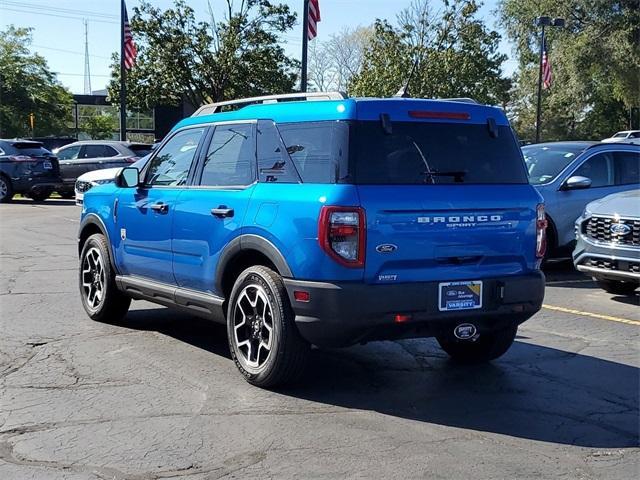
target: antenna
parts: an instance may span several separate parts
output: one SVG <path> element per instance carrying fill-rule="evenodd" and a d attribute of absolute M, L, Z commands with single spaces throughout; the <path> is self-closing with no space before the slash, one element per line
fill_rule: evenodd
<path fill-rule="evenodd" d="M 85 32 L 85 54 L 84 77 L 84 94 L 89 95 L 91 94 L 91 90 L 90 67 L 89 59 L 88 36 L 88 23 L 86 19 L 83 21 Z"/>
<path fill-rule="evenodd" d="M 418 58 L 416 57 L 406 82 L 394 96 L 395 97 L 406 98 L 410 97 L 408 90 L 410 81 L 413 76 L 413 75 L 418 64 Z"/>

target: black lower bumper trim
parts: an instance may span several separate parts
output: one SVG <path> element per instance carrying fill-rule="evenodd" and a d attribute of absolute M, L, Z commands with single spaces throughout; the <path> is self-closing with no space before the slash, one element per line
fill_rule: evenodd
<path fill-rule="evenodd" d="M 459 311 L 438 311 L 438 282 L 412 283 L 392 285 L 373 285 L 362 283 L 333 283 L 313 282 L 285 279 L 285 283 L 296 317 L 296 324 L 301 334 L 307 341 L 320 346 L 345 346 L 364 341 L 408 337 L 423 337 L 436 336 L 446 331 L 450 331 L 461 323 L 473 323 L 480 333 L 499 329 L 523 322 L 540 310 L 544 296 L 544 274 L 538 271 L 526 275 L 483 279 L 482 309 Z M 309 292 L 311 299 L 307 302 L 296 301 L 293 292 L 298 290 Z M 406 316 L 407 320 L 401 323 L 395 322 L 398 314 Z"/>

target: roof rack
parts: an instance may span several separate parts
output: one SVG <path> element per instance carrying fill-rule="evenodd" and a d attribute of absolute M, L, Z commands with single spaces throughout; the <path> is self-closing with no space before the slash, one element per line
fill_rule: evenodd
<path fill-rule="evenodd" d="M 479 102 L 474 99 L 466 97 L 461 97 L 457 98 L 441 98 L 437 100 L 446 101 L 450 101 L 464 103 L 468 103 L 479 104 Z"/>
<path fill-rule="evenodd" d="M 217 113 L 225 106 L 245 106 L 253 104 L 260 104 L 284 102 L 288 101 L 303 100 L 321 101 L 324 100 L 342 100 L 348 98 L 346 94 L 342 92 L 333 91 L 331 92 L 303 92 L 263 96 L 232 100 L 213 103 L 201 106 L 192 116 L 199 116 Z"/>

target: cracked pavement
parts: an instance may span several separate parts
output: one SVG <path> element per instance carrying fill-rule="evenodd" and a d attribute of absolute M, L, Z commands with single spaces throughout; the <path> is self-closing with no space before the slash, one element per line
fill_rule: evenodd
<path fill-rule="evenodd" d="M 53 200 L 42 203 L 19 200 L 0 209 L 0 479 L 113 480 L 268 478 L 531 479 L 548 478 L 625 480 L 640 477 L 639 418 L 640 326 L 544 309 L 521 327 L 516 343 L 506 355 L 488 366 L 464 367 L 451 364 L 432 339 L 378 342 L 341 350 L 314 350 L 305 383 L 271 392 L 254 388 L 242 380 L 229 356 L 223 327 L 144 302 L 134 302 L 127 318 L 119 326 L 94 323 L 84 314 L 78 298 L 76 232 L 80 210 L 69 201 Z M 639 297 L 612 297 L 564 264 L 549 269 L 546 304 L 639 321 Z"/>

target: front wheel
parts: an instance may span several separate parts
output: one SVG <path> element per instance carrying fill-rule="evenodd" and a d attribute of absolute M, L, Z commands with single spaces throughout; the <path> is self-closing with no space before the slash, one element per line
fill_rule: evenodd
<path fill-rule="evenodd" d="M 458 340 L 453 334 L 449 334 L 437 337 L 437 340 L 443 350 L 452 357 L 453 360 L 463 363 L 484 363 L 495 359 L 506 353 L 513 343 L 517 332 L 517 326 L 513 326 L 505 329 L 494 332 L 481 334 L 476 340 Z"/>
<path fill-rule="evenodd" d="M 82 304 L 89 317 L 96 321 L 112 323 L 120 320 L 126 315 L 132 299 L 118 290 L 115 281 L 115 275 L 111 267 L 108 246 L 105 237 L 101 234 L 94 234 L 89 237 L 83 246 L 80 258 L 79 283 Z"/>
<path fill-rule="evenodd" d="M 43 201 L 49 198 L 53 190 L 46 188 L 37 188 L 29 193 L 28 192 L 28 197 L 35 201 Z"/>
<path fill-rule="evenodd" d="M 249 268 L 240 274 L 235 283 L 229 298 L 227 314 L 227 329 L 231 355 L 238 369 L 248 382 L 259 387 L 271 387 L 295 381 L 302 375 L 307 361 L 309 346 L 300 336 L 295 325 L 293 312 L 281 277 L 271 269 L 261 266 L 255 266 Z"/>
<path fill-rule="evenodd" d="M 597 279 L 597 282 L 600 287 L 609 293 L 619 295 L 629 295 L 633 294 L 636 289 L 640 286 L 637 282 L 630 282 L 610 280 L 601 279 Z"/>

